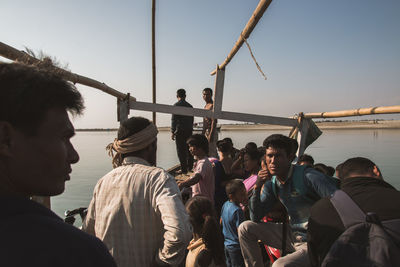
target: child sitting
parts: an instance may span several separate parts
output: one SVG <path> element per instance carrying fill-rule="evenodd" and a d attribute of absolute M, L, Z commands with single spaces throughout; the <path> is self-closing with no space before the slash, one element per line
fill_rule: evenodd
<path fill-rule="evenodd" d="M 194 175 L 187 179 L 178 183 L 179 189 L 182 190 L 183 188 L 191 186 L 192 190 L 192 196 L 201 195 L 208 197 L 211 202 L 214 203 L 215 181 L 214 173 L 212 165 L 207 156 L 208 152 L 208 142 L 205 136 L 199 134 L 195 134 L 188 138 L 187 143 L 189 147 L 189 150 L 191 153 L 197 160 L 194 166 Z"/>
<path fill-rule="evenodd" d="M 224 259 L 223 237 L 221 233 L 220 227 L 215 219 L 213 206 L 211 202 L 208 198 L 201 196 L 195 196 L 188 201 L 186 205 L 186 210 L 189 215 L 189 219 L 193 227 L 193 238 L 188 247 L 189 251 L 186 260 L 186 267 L 209 266 L 211 267 L 216 266 L 225 266 Z"/>
<path fill-rule="evenodd" d="M 246 204 L 248 199 L 247 196 L 247 192 L 245 186 L 241 180 L 237 179 L 230 181 L 226 186 L 226 192 L 228 196 L 229 200 L 225 202 L 222 208 L 221 215 L 221 222 L 223 229 L 225 252 L 226 262 L 227 266 L 245 266 L 243 258 L 241 252 L 237 230 L 239 226 L 245 219 L 244 214 L 240 206 L 241 203 Z"/>

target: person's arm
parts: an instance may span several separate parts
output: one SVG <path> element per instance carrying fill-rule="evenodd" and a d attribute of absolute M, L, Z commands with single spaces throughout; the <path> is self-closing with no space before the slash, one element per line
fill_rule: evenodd
<path fill-rule="evenodd" d="M 259 222 L 271 209 L 277 200 L 272 190 L 272 182 L 268 179 L 263 186 L 257 186 L 257 182 L 252 196 L 250 199 L 249 205 L 250 217 L 253 222 Z"/>
<path fill-rule="evenodd" d="M 172 114 L 171 121 L 171 139 L 174 140 L 175 140 L 175 134 L 177 122 L 177 118 L 175 114 Z"/>
<path fill-rule="evenodd" d="M 304 172 L 305 182 L 320 198 L 327 197 L 331 196 L 337 189 L 337 187 L 334 181 L 329 177 L 312 168 L 307 168 Z"/>
<path fill-rule="evenodd" d="M 190 187 L 191 186 L 198 183 L 202 178 L 202 175 L 200 173 L 193 174 L 195 175 L 183 181 L 181 181 L 177 183 L 180 190 L 186 187 Z"/>
<path fill-rule="evenodd" d="M 209 142 L 211 141 L 211 138 L 214 134 L 216 130 L 217 123 L 217 119 L 213 119 L 211 123 L 211 126 L 209 136 L 207 137 Z"/>
<path fill-rule="evenodd" d="M 90 235 L 96 236 L 95 229 L 96 213 L 95 208 L 96 210 L 96 203 L 95 205 L 96 199 L 97 185 L 94 191 L 92 199 L 87 210 L 87 214 L 84 221 L 82 223 L 82 230 L 87 233 L 92 234 Z"/>
<path fill-rule="evenodd" d="M 159 266 L 178 266 L 184 259 L 186 248 L 192 236 L 192 231 L 188 216 L 185 210 L 179 190 L 173 177 L 166 173 L 163 173 L 164 177 L 157 177 L 158 181 L 156 183 L 154 194 L 154 199 L 153 206 L 160 214 L 164 229 L 163 242 L 158 251 L 155 261 Z M 164 178 L 166 182 L 161 182 Z"/>
<path fill-rule="evenodd" d="M 234 161 L 233 162 L 231 166 L 231 174 L 236 175 L 234 176 L 242 177 L 244 176 L 244 172 L 242 164 L 243 164 L 243 161 L 244 151 L 245 150 L 241 151 L 237 159 Z"/>

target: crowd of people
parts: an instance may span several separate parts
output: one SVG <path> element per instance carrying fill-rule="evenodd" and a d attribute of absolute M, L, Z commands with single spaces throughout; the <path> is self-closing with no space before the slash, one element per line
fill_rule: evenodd
<path fill-rule="evenodd" d="M 81 230 L 67 224 L 53 212 L 31 200 L 31 196 L 54 196 L 62 193 L 71 171 L 71 165 L 79 161 L 79 155 L 69 140 L 75 133 L 67 113 L 80 114 L 84 107 L 82 97 L 75 87 L 53 72 L 19 64 L 0 63 L 0 204 L 3 211 L 0 216 L 0 228 L 2 240 L 0 263 L 4 266 L 265 266 L 267 261 L 276 266 L 362 266 L 399 266 L 400 192 L 385 181 L 378 166 L 367 158 L 359 157 L 347 159 L 334 169 L 321 163 L 317 165 L 309 154 L 296 158 L 297 141 L 280 134 L 267 135 L 261 147 L 251 141 L 242 149 L 236 149 L 230 137 L 217 141 L 216 120 L 206 119 L 204 134 L 192 134 L 190 127 L 182 127 L 181 120 L 186 124 L 192 123 L 190 116 L 173 116 L 171 137 L 176 141 L 182 172 L 188 174 L 186 179 L 178 181 L 163 169 L 156 167 L 157 127 L 149 120 L 139 117 L 132 117 L 121 123 L 116 139 L 106 147 L 112 157 L 113 170 L 102 177 L 97 183 Z M 349 223 L 352 213 L 346 212 L 346 206 L 357 206 L 361 213 L 362 229 L 370 229 L 379 234 L 380 242 L 365 237 L 369 232 L 352 231 L 358 234 L 359 250 L 339 250 L 347 242 L 341 236 L 357 225 Z M 212 109 L 212 89 L 205 88 L 203 94 L 207 109 Z M 178 106 L 191 107 L 185 100 L 186 92 L 182 89 L 177 92 Z M 190 192 L 190 199 L 185 204 L 180 191 Z M 370 252 L 379 247 L 386 249 Z"/>

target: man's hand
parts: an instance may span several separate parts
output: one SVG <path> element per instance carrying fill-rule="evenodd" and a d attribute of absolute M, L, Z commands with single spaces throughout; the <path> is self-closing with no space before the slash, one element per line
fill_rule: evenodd
<path fill-rule="evenodd" d="M 178 181 L 177 184 L 179 189 L 182 190 L 184 187 L 185 189 L 185 183 L 184 182 L 186 181 Z"/>
<path fill-rule="evenodd" d="M 177 136 L 173 133 L 171 133 L 171 139 L 174 140 L 175 140 L 175 136 Z"/>
<path fill-rule="evenodd" d="M 260 188 L 263 186 L 266 181 L 271 179 L 272 176 L 268 170 L 265 160 L 266 159 L 262 159 L 261 164 L 261 169 L 258 173 L 258 175 L 257 180 L 255 185 L 255 189 Z"/>

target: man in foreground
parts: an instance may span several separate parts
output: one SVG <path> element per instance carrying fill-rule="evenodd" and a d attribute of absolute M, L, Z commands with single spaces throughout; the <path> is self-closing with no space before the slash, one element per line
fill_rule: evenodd
<path fill-rule="evenodd" d="M 192 236 L 189 220 L 183 204 L 179 190 L 174 178 L 161 168 L 154 167 L 156 160 L 157 138 L 158 131 L 155 125 L 145 118 L 133 117 L 121 123 L 118 133 L 118 138 L 107 147 L 111 153 L 116 152 L 112 161 L 114 169 L 99 180 L 94 190 L 94 194 L 88 209 L 87 216 L 83 226 L 85 231 L 98 237 L 105 243 L 113 256 L 119 267 L 130 266 L 177 266 L 183 261 L 186 247 Z"/>
<path fill-rule="evenodd" d="M 85 233 L 66 223 L 50 210 L 30 199 L 32 195 L 49 197 L 61 194 L 64 190 L 66 181 L 70 179 L 71 165 L 79 161 L 79 157 L 70 141 L 74 133 L 74 128 L 69 119 L 67 111 L 76 114 L 80 114 L 84 108 L 82 97 L 73 85 L 50 72 L 18 64 L 10 64 L 0 63 L 0 223 L 0 234 L 1 238 L 0 253 L 0 266 L 116 266 L 110 254 L 100 240 Z"/>
<path fill-rule="evenodd" d="M 341 166 L 341 173 L 344 180 L 342 180 L 341 189 L 360 207 L 363 212 L 371 212 L 376 213 L 381 221 L 396 219 L 400 219 L 400 192 L 383 180 L 380 170 L 371 160 L 361 157 L 357 157 L 346 160 Z M 336 210 L 332 204 L 329 198 L 323 198 L 312 207 L 309 221 L 308 236 L 308 244 L 311 266 L 320 266 L 332 245 L 341 234 L 345 231 L 345 227 Z"/>
<path fill-rule="evenodd" d="M 173 114 L 171 120 L 171 137 L 176 143 L 177 154 L 179 159 L 182 173 L 185 174 L 193 169 L 193 157 L 189 151 L 188 146 L 186 142 L 188 138 L 192 135 L 193 129 L 193 123 L 194 119 L 193 116 L 189 116 L 177 115 Z M 186 101 L 186 91 L 183 89 L 179 89 L 177 92 L 177 96 L 178 102 L 175 103 L 174 106 L 181 106 L 193 108 L 191 107 L 193 106 Z"/>
<path fill-rule="evenodd" d="M 204 119 L 203 117 L 203 129 L 202 134 L 205 135 L 208 141 L 209 145 L 209 149 L 208 156 L 213 157 L 217 157 L 216 143 L 218 139 L 217 126 L 217 120 L 215 119 L 205 117 Z M 214 106 L 213 99 L 212 101 L 212 96 L 213 92 L 211 88 L 207 88 L 203 89 L 203 99 L 206 103 L 204 107 L 204 109 L 209 110 L 213 110 Z"/>
<path fill-rule="evenodd" d="M 309 262 L 307 252 L 306 233 L 309 214 L 311 206 L 322 197 L 328 196 L 336 190 L 334 183 L 325 176 L 312 168 L 307 168 L 306 166 L 290 165 L 295 156 L 295 145 L 291 138 L 278 134 L 274 134 L 265 139 L 263 144 L 266 149 L 265 160 L 267 165 L 259 172 L 257 181 L 249 205 L 251 221 L 245 221 L 239 227 L 239 239 L 246 266 L 263 266 L 262 256 L 258 244 L 259 239 L 265 244 L 277 248 L 284 248 L 289 255 L 279 258 L 272 266 L 308 266 Z M 290 219 L 290 227 L 284 232 L 283 224 L 270 222 L 264 223 L 260 220 L 269 213 L 280 200 L 285 207 Z"/>

